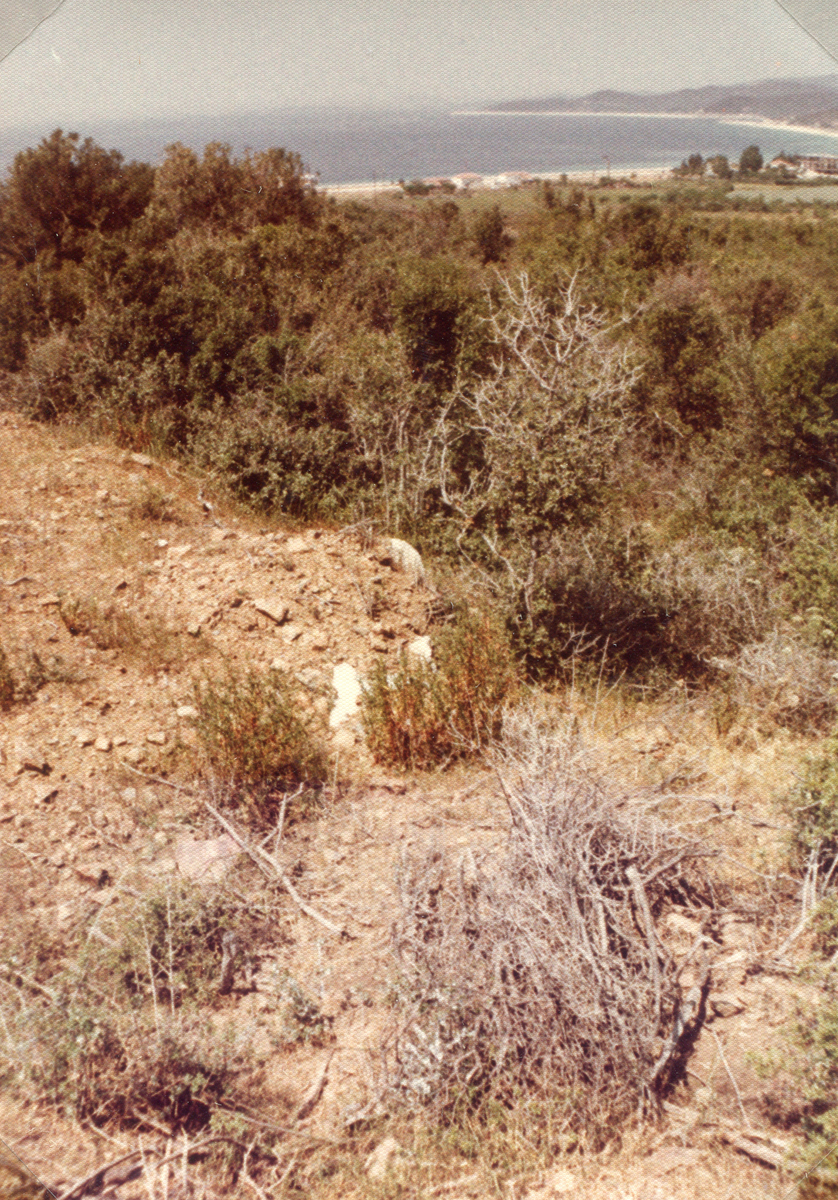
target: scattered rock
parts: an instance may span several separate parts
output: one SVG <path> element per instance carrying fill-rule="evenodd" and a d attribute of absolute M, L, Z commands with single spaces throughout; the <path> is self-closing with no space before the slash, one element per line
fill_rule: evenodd
<path fill-rule="evenodd" d="M 185 878 L 207 882 L 219 882 L 231 867 L 241 852 L 240 846 L 228 834 L 222 833 L 218 838 L 206 840 L 195 839 L 190 835 L 184 835 L 177 840 L 173 852 L 174 859 L 178 869 Z"/>
<path fill-rule="evenodd" d="M 128 461 L 145 468 L 151 468 L 153 465 L 153 461 L 149 456 L 135 452 L 128 455 Z"/>
<path fill-rule="evenodd" d="M 408 574 L 414 583 L 425 582 L 425 570 L 422 558 L 418 551 L 408 543 L 400 539 L 390 538 L 388 542 L 389 552 L 381 561 L 386 563 L 388 561 Z"/>
<path fill-rule="evenodd" d="M 97 737 L 94 743 L 94 749 L 101 752 L 109 752 L 112 748 L 112 740 L 106 736 L 102 735 Z"/>
<path fill-rule="evenodd" d="M 289 614 L 289 610 L 288 606 L 280 602 L 263 598 L 253 599 L 253 604 L 257 611 L 266 616 L 277 624 L 282 625 L 288 620 Z"/>
<path fill-rule="evenodd" d="M 176 715 L 182 719 L 193 719 L 198 717 L 198 711 L 193 705 L 181 705 L 176 710 Z"/>
<path fill-rule="evenodd" d="M 308 552 L 313 550 L 313 546 L 308 543 L 303 537 L 290 537 L 283 547 L 285 551 L 291 554 L 296 554 Z"/>
<path fill-rule="evenodd" d="M 111 881 L 111 875 L 107 866 L 101 862 L 89 862 L 78 865 L 74 865 L 74 870 L 77 876 L 84 881 L 92 884 L 98 888 L 103 887 Z"/>
<path fill-rule="evenodd" d="M 35 806 L 44 805 L 54 800 L 58 793 L 58 786 L 41 786 L 34 791 L 32 795 L 32 802 Z"/>
<path fill-rule="evenodd" d="M 370 1153 L 365 1161 L 364 1168 L 367 1177 L 372 1181 L 381 1181 L 390 1173 L 408 1164 L 413 1156 L 400 1145 L 393 1136 L 388 1136 Z"/>
<path fill-rule="evenodd" d="M 162 729 L 148 733 L 146 736 L 146 741 L 156 745 L 165 745 L 167 741 L 167 734 Z"/>
<path fill-rule="evenodd" d="M 15 753 L 18 764 L 19 771 L 25 770 L 48 776 L 52 769 L 46 755 L 38 748 L 24 741 L 18 741 L 15 747 Z"/>
<path fill-rule="evenodd" d="M 715 995 L 711 995 L 709 1001 L 710 1007 L 715 1016 L 721 1019 L 727 1019 L 745 1011 L 746 1005 L 737 995 L 730 993 L 721 993 Z"/>
<path fill-rule="evenodd" d="M 754 936 L 754 928 L 752 923 L 747 919 L 736 914 L 730 913 L 721 918 L 720 925 L 723 946 L 727 949 L 746 949 L 752 945 Z"/>

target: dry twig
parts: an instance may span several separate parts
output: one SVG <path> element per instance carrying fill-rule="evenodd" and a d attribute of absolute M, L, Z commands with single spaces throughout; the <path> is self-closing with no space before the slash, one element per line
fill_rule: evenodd
<path fill-rule="evenodd" d="M 288 878 L 284 870 L 275 858 L 259 847 L 252 847 L 231 823 L 224 818 L 209 802 L 205 801 L 205 807 L 249 856 L 268 879 L 281 885 L 288 893 L 294 902 L 302 911 L 331 932 L 343 937 L 351 937 L 344 927 L 338 926 L 303 900 Z"/>
<path fill-rule="evenodd" d="M 654 923 L 687 888 L 706 890 L 692 861 L 710 852 L 640 807 L 610 797 L 588 773 L 571 743 L 548 748 L 533 743 L 500 753 L 497 775 L 513 821 L 505 855 L 498 860 L 466 855 L 457 868 L 439 852 L 403 866 L 400 880 L 403 915 L 396 928 L 396 949 L 404 970 L 405 1020 L 396 1044 L 396 1070 L 391 1089 L 407 1100 L 443 1111 L 461 1103 L 464 1095 L 510 1102 L 514 1095 L 566 1096 L 573 1120 L 602 1128 L 637 1105 L 647 1105 L 664 1087 L 691 1031 L 702 1018 L 708 971 L 684 996 L 679 980 L 680 966 L 665 952 Z"/>

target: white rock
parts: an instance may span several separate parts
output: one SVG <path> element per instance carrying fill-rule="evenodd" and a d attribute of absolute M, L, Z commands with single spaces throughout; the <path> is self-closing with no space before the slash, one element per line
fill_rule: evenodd
<path fill-rule="evenodd" d="M 333 745 L 336 750 L 350 751 L 354 749 L 358 741 L 357 733 L 349 725 L 344 725 L 335 732 L 333 739 Z"/>
<path fill-rule="evenodd" d="M 392 1137 L 388 1136 L 370 1153 L 365 1161 L 365 1173 L 370 1180 L 381 1181 L 393 1170 L 406 1164 L 413 1156 L 407 1151 Z"/>
<path fill-rule="evenodd" d="M 333 686 L 338 696 L 330 714 L 329 723 L 331 729 L 335 729 L 345 722 L 358 716 L 360 701 L 362 693 L 361 681 L 355 668 L 349 662 L 342 662 L 335 665 L 333 672 Z"/>
<path fill-rule="evenodd" d="M 408 543 L 400 539 L 388 538 L 389 555 L 393 562 L 412 577 L 414 583 L 424 582 L 425 572 L 423 561 L 418 551 Z"/>
<path fill-rule="evenodd" d="M 431 663 L 433 657 L 430 639 L 426 635 L 416 639 L 407 646 L 407 653 Z"/>

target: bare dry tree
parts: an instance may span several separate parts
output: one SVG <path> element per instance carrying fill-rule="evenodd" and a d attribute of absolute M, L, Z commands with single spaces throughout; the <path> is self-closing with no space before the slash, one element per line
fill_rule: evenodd
<path fill-rule="evenodd" d="M 655 1103 L 702 1018 L 709 976 L 701 938 L 692 949 L 692 975 L 667 950 L 657 930 L 670 907 L 700 893 L 706 905 L 710 890 L 696 864 L 708 847 L 663 822 L 641 806 L 615 798 L 589 774 L 570 740 L 538 746 L 530 734 L 512 736 L 496 761 L 498 776 L 511 820 L 505 852 L 480 858 L 469 851 L 457 861 L 439 852 L 402 864 L 400 879 L 402 914 L 394 933 L 406 1014 L 395 1044 L 391 1094 L 415 1106 L 428 1106 L 436 1115 L 474 1112 L 488 1102 L 512 1107 L 522 1096 L 553 1105 L 558 1117 L 596 1137 L 621 1118 Z"/>
<path fill-rule="evenodd" d="M 627 402 L 641 371 L 631 346 L 618 336 L 636 313 L 612 319 L 582 298 L 578 271 L 551 301 L 539 294 L 524 271 L 514 283 L 498 274 L 501 297 L 499 306 L 489 297 L 488 332 L 495 349 L 492 374 L 476 384 L 460 384 L 440 413 L 432 439 L 434 452 L 424 467 L 433 469 L 441 498 L 461 527 L 457 545 L 479 570 L 482 562 L 501 567 L 529 610 L 540 540 L 562 526 L 596 491 L 619 443 L 628 435 L 632 424 Z"/>

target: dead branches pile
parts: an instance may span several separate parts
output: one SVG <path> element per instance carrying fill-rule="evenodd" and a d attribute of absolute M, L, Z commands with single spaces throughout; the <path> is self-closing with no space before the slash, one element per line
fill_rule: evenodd
<path fill-rule="evenodd" d="M 748 705 L 783 726 L 806 733 L 822 732 L 834 723 L 837 705 L 835 684 L 838 677 L 838 661 L 826 652 L 811 645 L 798 633 L 786 630 L 770 632 L 762 641 L 743 645 L 736 658 L 710 658 L 711 665 L 728 676 L 734 698 L 743 705 Z"/>
<path fill-rule="evenodd" d="M 565 1121 L 592 1134 L 656 1099 L 702 1017 L 709 971 L 700 961 L 701 941 L 692 948 L 690 975 L 667 954 L 656 930 L 670 905 L 707 892 L 695 860 L 709 852 L 641 809 L 613 799 L 563 750 L 542 757 L 540 768 L 507 753 L 498 773 L 512 819 L 505 854 L 478 860 L 469 852 L 457 863 L 440 853 L 403 866 L 401 880 L 402 915 L 394 933 L 407 1012 L 395 1049 L 396 1069 L 391 1090 L 413 1105 L 429 1106 L 437 1116 L 481 1109 L 486 1103 L 512 1106 L 522 1095 L 559 1105 Z"/>

